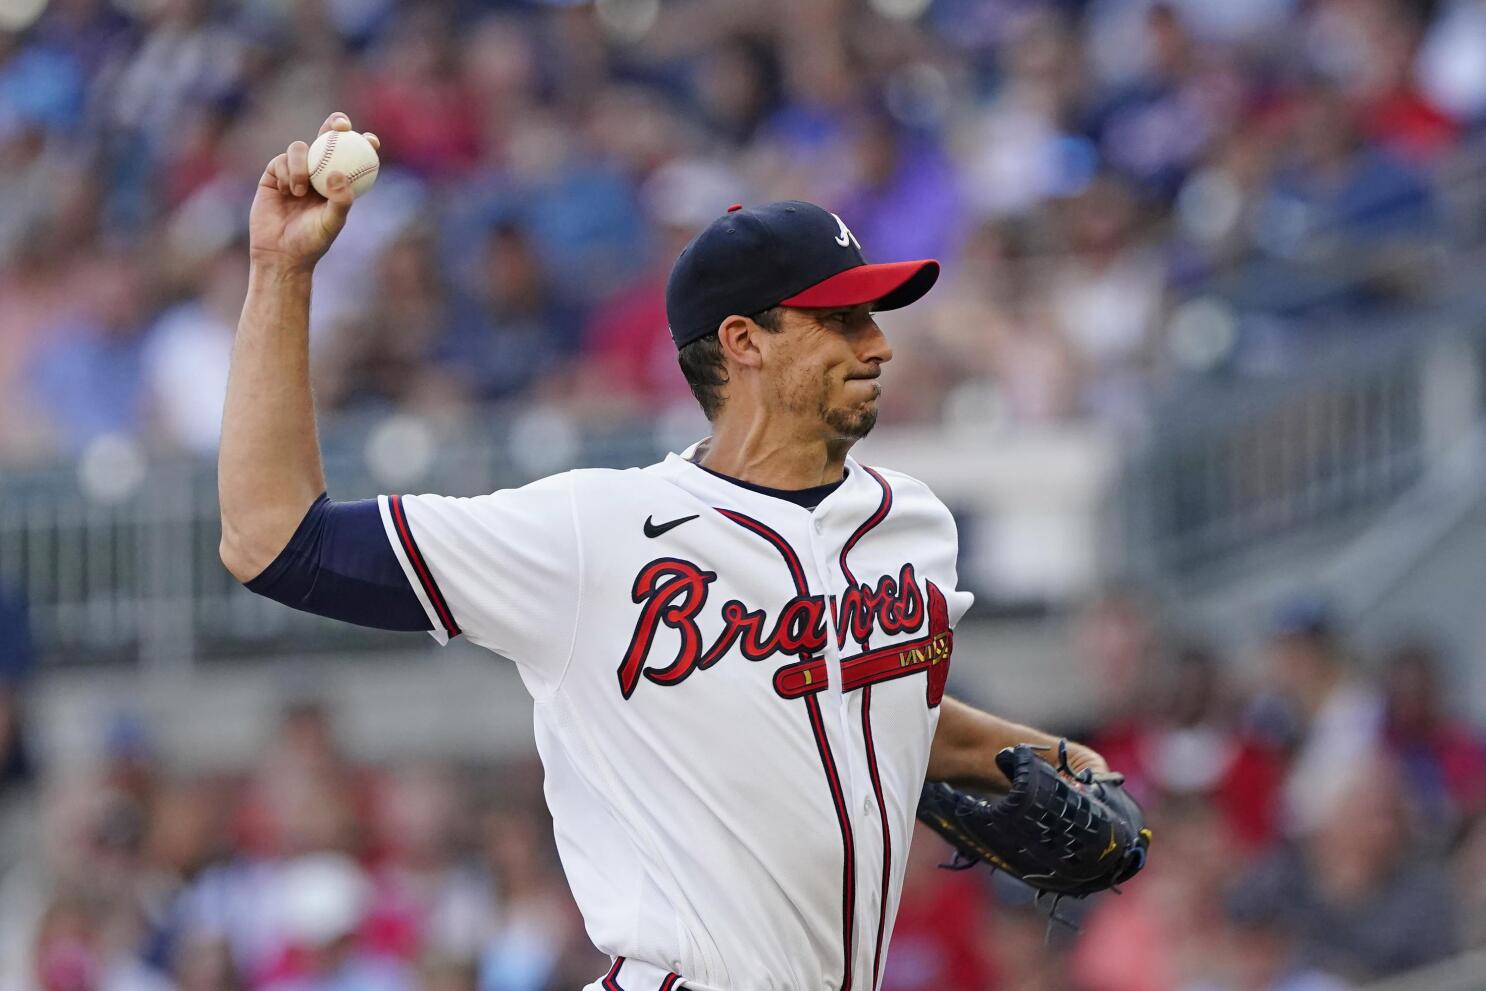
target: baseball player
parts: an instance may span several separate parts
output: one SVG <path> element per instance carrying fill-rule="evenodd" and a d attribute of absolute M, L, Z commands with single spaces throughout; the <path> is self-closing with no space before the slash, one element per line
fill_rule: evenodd
<path fill-rule="evenodd" d="M 513 661 L 534 702 L 535 734 L 562 864 L 592 940 L 613 962 L 588 991 L 779 991 L 876 989 L 889 943 L 917 807 L 926 778 L 1007 786 L 994 755 L 1014 743 L 1054 744 L 1052 737 L 946 698 L 956 624 L 972 601 L 956 582 L 957 534 L 950 514 L 921 481 L 850 457 L 852 445 L 871 430 L 890 345 L 871 314 L 911 304 L 933 286 L 940 266 L 933 260 L 867 264 L 846 220 L 804 201 L 729 208 L 683 249 L 669 280 L 666 309 L 681 368 L 712 425 L 710 438 L 641 470 L 576 470 L 475 498 L 395 494 L 359 502 L 329 502 L 318 449 L 306 351 L 312 269 L 343 227 L 352 200 L 343 175 L 330 176 L 328 199 L 309 192 L 305 144 L 297 141 L 267 166 L 252 206 L 250 285 L 235 343 L 219 454 L 223 563 L 252 590 L 295 607 L 371 627 L 429 631 L 441 643 L 460 635 Z M 1107 771 L 1097 753 L 1071 745 L 1074 769 Z M 351 128 L 338 113 L 323 128 Z"/>

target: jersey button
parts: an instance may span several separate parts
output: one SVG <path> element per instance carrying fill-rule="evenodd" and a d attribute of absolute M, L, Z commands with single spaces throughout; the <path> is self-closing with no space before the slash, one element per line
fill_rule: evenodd
<path fill-rule="evenodd" d="M 816 533 L 819 534 L 823 531 L 823 523 L 821 519 L 817 518 L 813 522 L 813 527 Z"/>
<path fill-rule="evenodd" d="M 870 816 L 872 809 L 872 800 L 869 798 L 864 798 L 863 805 L 863 814 L 866 816 Z"/>

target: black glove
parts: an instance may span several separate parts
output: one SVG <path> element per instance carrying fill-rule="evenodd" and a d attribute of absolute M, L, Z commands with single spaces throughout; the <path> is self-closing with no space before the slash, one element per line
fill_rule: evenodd
<path fill-rule="evenodd" d="M 1145 864 L 1151 833 L 1145 826 L 1143 813 L 1121 786 L 1121 775 L 1095 775 L 1088 770 L 1075 774 L 1067 764 L 1066 740 L 1059 742 L 1057 767 L 1040 757 L 1033 746 L 1022 744 L 1000 751 L 995 760 L 1012 785 L 1004 797 L 988 798 L 943 782 L 925 783 L 917 816 L 958 850 L 957 868 L 983 861 L 1016 877 L 1038 890 L 1059 896 L 1082 897 L 1114 886 L 1135 875 Z"/>

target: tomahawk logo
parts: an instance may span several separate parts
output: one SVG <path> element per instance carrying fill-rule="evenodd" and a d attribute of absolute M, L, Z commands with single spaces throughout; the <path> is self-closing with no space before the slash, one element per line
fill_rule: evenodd
<path fill-rule="evenodd" d="M 855 244 L 859 252 L 862 248 L 854 235 L 840 217 L 833 213 L 831 215 L 837 220 L 840 232 L 834 239 L 837 244 L 842 247 L 846 247 L 851 244 Z"/>

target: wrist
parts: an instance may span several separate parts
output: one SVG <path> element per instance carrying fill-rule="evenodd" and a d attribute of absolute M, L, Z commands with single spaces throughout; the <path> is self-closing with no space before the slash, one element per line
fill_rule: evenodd
<path fill-rule="evenodd" d="M 313 279 L 314 261 L 295 261 L 275 252 L 251 252 L 250 257 L 250 280 L 271 285 L 306 285 Z"/>

